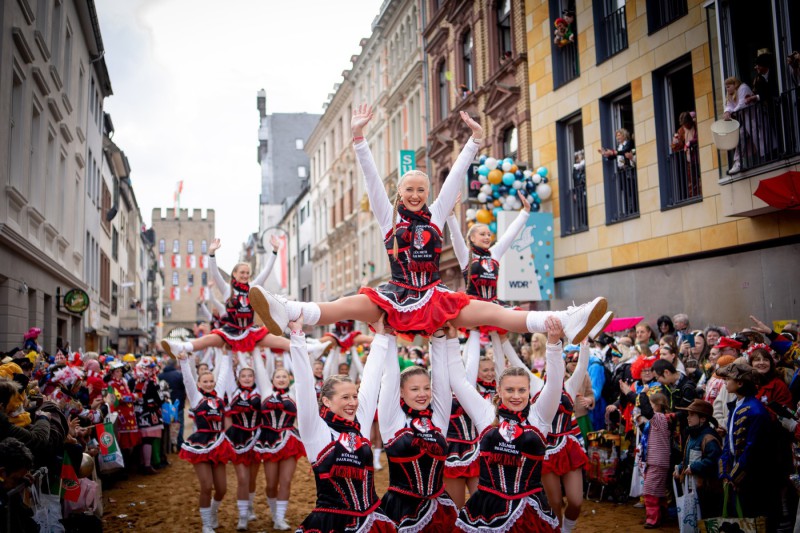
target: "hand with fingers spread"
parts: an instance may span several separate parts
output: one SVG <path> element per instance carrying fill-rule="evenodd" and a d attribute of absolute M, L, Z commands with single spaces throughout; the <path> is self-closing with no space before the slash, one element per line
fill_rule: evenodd
<path fill-rule="evenodd" d="M 477 122 L 465 111 L 461 111 L 460 115 L 465 124 L 469 127 L 472 132 L 472 136 L 474 140 L 478 141 L 482 140 L 483 136 L 483 129 L 481 125 Z"/>
<path fill-rule="evenodd" d="M 366 104 L 362 104 L 353 110 L 351 121 L 351 132 L 354 139 L 358 137 L 363 137 L 363 131 L 365 127 L 373 117 L 373 111 L 371 107 Z"/>
<path fill-rule="evenodd" d="M 279 251 L 281 247 L 281 240 L 274 234 L 273 233 L 270 237 L 270 242 L 275 252 Z"/>
<path fill-rule="evenodd" d="M 560 342 L 564 335 L 563 326 L 560 320 L 553 315 L 549 315 L 545 321 L 545 325 L 547 333 L 547 340 L 548 344 L 556 344 Z"/>
<path fill-rule="evenodd" d="M 750 318 L 754 323 L 754 325 L 751 329 L 763 334 L 768 334 L 772 332 L 772 328 L 767 325 L 763 322 L 754 316 L 750 314 Z"/>
<path fill-rule="evenodd" d="M 528 213 L 530 213 L 531 209 L 531 205 L 524 193 L 520 190 L 518 190 L 517 193 L 523 206 L 522 210 Z"/>
<path fill-rule="evenodd" d="M 214 255 L 217 250 L 221 247 L 221 242 L 219 238 L 215 238 L 209 245 L 208 250 L 208 254 L 212 256 Z"/>

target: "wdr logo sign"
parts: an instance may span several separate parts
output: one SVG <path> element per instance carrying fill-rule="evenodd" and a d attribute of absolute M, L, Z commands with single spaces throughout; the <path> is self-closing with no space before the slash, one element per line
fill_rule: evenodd
<path fill-rule="evenodd" d="M 508 284 L 509 284 L 509 288 L 514 289 L 525 289 L 529 288 L 529 281 L 524 281 L 519 280 L 515 281 L 509 281 Z"/>

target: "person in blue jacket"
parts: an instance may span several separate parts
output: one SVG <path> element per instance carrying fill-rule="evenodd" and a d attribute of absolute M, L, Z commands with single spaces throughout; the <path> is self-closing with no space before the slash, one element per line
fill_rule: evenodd
<path fill-rule="evenodd" d="M 593 353 L 590 357 L 588 371 L 595 400 L 595 405 L 589 414 L 592 423 L 592 427 L 596 430 L 606 428 L 605 415 L 607 403 L 602 394 L 606 379 L 606 371 L 603 359 Z"/>

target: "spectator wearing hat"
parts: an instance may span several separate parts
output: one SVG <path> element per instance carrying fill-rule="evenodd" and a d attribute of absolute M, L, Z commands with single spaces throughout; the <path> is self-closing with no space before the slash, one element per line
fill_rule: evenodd
<path fill-rule="evenodd" d="M 697 485 L 701 516 L 706 517 L 720 516 L 722 509 L 722 496 L 718 473 L 718 463 L 722 453 L 722 443 L 715 429 L 719 425 L 713 415 L 713 405 L 705 400 L 696 399 L 687 407 L 678 409 L 686 412 L 687 420 L 687 440 L 685 444 L 682 462 L 678 466 L 678 473 L 674 474 L 682 481 L 685 475 L 693 476 Z"/>
<path fill-rule="evenodd" d="M 642 432 L 648 434 L 643 455 L 646 464 L 644 485 L 643 489 L 646 513 L 645 530 L 659 527 L 661 522 L 666 501 L 667 481 L 671 464 L 670 426 L 675 414 L 669 412 L 667 396 L 660 392 L 649 395 L 643 391 L 638 397 L 641 414 L 640 418 L 649 421 L 649 428 Z"/>
<path fill-rule="evenodd" d="M 758 102 L 768 102 L 779 95 L 777 77 L 771 72 L 772 56 L 767 50 L 761 49 L 757 55 L 754 68 L 756 72 L 752 85 L 753 95 L 746 97 L 746 103 L 751 104 Z"/>
<path fill-rule="evenodd" d="M 720 356 L 730 355 L 736 358 L 740 357 L 740 352 L 744 344 L 736 340 L 731 337 L 722 337 L 717 344 L 719 351 Z"/>
<path fill-rule="evenodd" d="M 753 368 L 756 374 L 758 389 L 756 396 L 765 406 L 775 402 L 786 408 L 790 408 L 793 406 L 792 397 L 788 387 L 783 379 L 777 374 L 774 354 L 766 344 L 754 344 L 749 347 L 746 353 L 748 362 Z"/>
<path fill-rule="evenodd" d="M 774 470 L 774 448 L 772 444 L 775 434 L 771 418 L 766 408 L 755 396 L 758 390 L 755 370 L 747 363 L 738 361 L 718 370 L 718 375 L 726 379 L 726 387 L 729 392 L 735 395 L 736 399 L 728 404 L 729 416 L 726 436 L 723 443 L 723 451 L 719 464 L 719 475 L 725 484 L 730 485 L 735 492 L 745 517 L 768 516 L 768 527 L 774 530 L 777 518 L 780 514 L 780 474 Z"/>
<path fill-rule="evenodd" d="M 729 415 L 728 404 L 736 399 L 735 395 L 727 390 L 727 380 L 719 375 L 719 370 L 729 365 L 737 360 L 734 356 L 729 355 L 719 356 L 717 368 L 714 375 L 717 379 L 721 380 L 722 384 L 717 393 L 717 395 L 712 403 L 714 407 L 714 416 L 719 424 L 717 431 L 723 438 L 727 433 L 727 426 Z"/>

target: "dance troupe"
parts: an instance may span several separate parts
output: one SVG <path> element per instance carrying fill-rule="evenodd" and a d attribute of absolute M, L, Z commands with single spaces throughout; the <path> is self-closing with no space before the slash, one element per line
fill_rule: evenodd
<path fill-rule="evenodd" d="M 430 183 L 427 175 L 414 169 L 400 177 L 393 202 L 388 198 L 363 132 L 373 113 L 364 104 L 354 110 L 351 125 L 355 152 L 365 180 L 371 208 L 382 230 L 391 268 L 391 281 L 376 288 L 362 287 L 359 294 L 324 303 L 288 301 L 250 282 L 249 265 L 237 265 L 226 288 L 224 312 L 220 327 L 193 341 L 162 340 L 163 349 L 179 360 L 196 429 L 183 445 L 180 456 L 193 464 L 200 483 L 200 512 L 204 533 L 212 533 L 218 525 L 217 511 L 226 491 L 225 463 L 233 462 L 237 473 L 238 530 L 245 530 L 253 515 L 256 475 L 263 462 L 274 528 L 288 531 L 285 515 L 297 458 L 305 454 L 312 466 L 317 490 L 316 506 L 295 531 L 318 532 L 430 531 L 507 532 L 572 531 L 579 515 L 582 493 L 582 467 L 588 460 L 578 440 L 573 401 L 589 366 L 588 346 L 583 342 L 575 373 L 566 381 L 561 339 L 576 343 L 599 331 L 611 318 L 605 297 L 562 311 L 527 311 L 507 307 L 496 299 L 499 261 L 526 221 L 530 207 L 522 196 L 523 210 L 510 229 L 492 246 L 492 234 L 484 224 L 473 224 L 464 241 L 452 213 L 468 167 L 480 149 L 483 128 L 463 111 L 460 117 L 473 133 L 448 175 L 435 202 L 428 206 Z M 541 379 L 526 369 L 506 337 L 507 332 L 547 334 L 546 379 Z M 456 252 L 467 283 L 467 293 L 453 292 L 440 283 L 439 264 L 445 222 L 450 225 Z M 430 371 L 414 365 L 400 372 L 395 335 L 430 337 Z M 232 356 L 217 356 L 218 374 L 200 370 L 196 376 L 186 354 L 211 348 L 224 348 L 238 354 L 238 374 L 232 387 Z M 373 479 L 380 466 L 371 445 L 374 421 L 388 459 L 390 487 L 380 499 Z M 337 324 L 325 366 L 315 359 L 326 345 L 306 338 L 303 326 Z M 495 361 L 480 359 L 480 332 L 491 336 Z M 370 341 L 370 352 L 362 367 L 352 345 Z M 355 320 L 369 324 L 376 334 L 370 337 L 346 327 Z M 220 243 L 209 247 L 211 273 L 218 275 L 214 254 Z M 462 354 L 458 331 L 470 332 Z M 253 325 L 256 313 L 266 326 Z M 283 353 L 281 366 L 273 354 Z M 562 516 L 563 494 L 568 500 Z"/>

